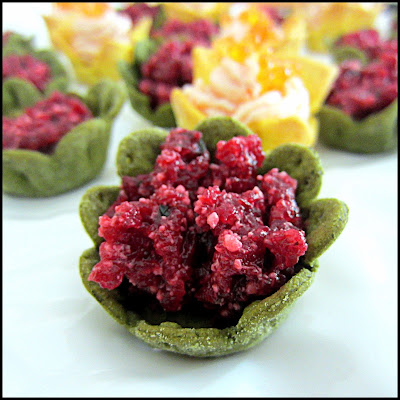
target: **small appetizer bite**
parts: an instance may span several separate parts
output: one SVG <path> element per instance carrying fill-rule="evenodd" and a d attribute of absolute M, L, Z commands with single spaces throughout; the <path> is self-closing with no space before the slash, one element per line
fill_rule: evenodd
<path fill-rule="evenodd" d="M 13 117 L 3 117 L 3 191 L 9 194 L 30 197 L 45 197 L 60 194 L 83 185 L 98 175 L 103 168 L 107 155 L 112 123 L 125 100 L 125 93 L 115 82 L 103 81 L 90 88 L 85 97 L 70 93 L 66 94 L 56 91 L 44 98 L 38 95 L 32 98 L 34 104 L 26 109 L 19 96 L 15 96 L 13 105 L 10 109 L 10 113 Z"/>
<path fill-rule="evenodd" d="M 117 64 L 119 60 L 131 61 L 133 56 L 133 50 L 136 42 L 148 37 L 153 22 L 151 14 L 142 11 L 134 21 L 128 12 L 119 12 L 108 3 L 53 3 L 54 5 L 52 13 L 44 17 L 53 46 L 68 56 L 71 62 L 77 78 L 81 83 L 94 84 L 103 78 L 115 80 L 120 80 Z"/>
<path fill-rule="evenodd" d="M 393 149 L 397 144 L 398 78 L 397 74 L 398 64 L 398 44 L 397 39 L 383 40 L 376 30 L 362 30 L 344 36 L 338 40 L 334 48 L 334 55 L 340 63 L 340 73 L 325 103 L 319 113 L 321 141 L 329 146 L 349 151 L 363 153 L 374 153 L 387 151 Z"/>
<path fill-rule="evenodd" d="M 93 241 L 94 247 L 84 252 L 80 259 L 80 274 L 85 287 L 111 316 L 137 337 L 155 348 L 198 357 L 216 357 L 245 350 L 261 342 L 282 322 L 295 302 L 311 284 L 318 268 L 318 258 L 338 237 L 347 223 L 348 209 L 344 202 L 334 199 L 317 199 L 322 180 L 322 168 L 316 153 L 303 146 L 294 144 L 277 147 L 265 157 L 260 139 L 245 126 L 229 117 L 216 117 L 205 120 L 193 130 L 178 128 L 167 131 L 160 128 L 149 128 L 133 133 L 121 141 L 117 156 L 117 170 L 122 179 L 121 187 L 96 186 L 86 192 L 80 203 L 80 216 L 85 229 Z"/>
<path fill-rule="evenodd" d="M 318 124 L 314 115 L 323 103 L 337 74 L 337 68 L 332 64 L 323 63 L 304 56 L 279 56 L 255 53 L 248 56 L 245 43 L 231 47 L 231 53 L 226 56 L 226 52 L 213 48 L 209 49 L 199 47 L 193 50 L 193 83 L 173 90 L 171 96 L 171 103 L 178 125 L 187 129 L 192 129 L 205 118 L 219 115 L 230 116 L 244 123 L 261 138 L 264 151 L 268 151 L 281 144 L 288 143 L 296 143 L 312 146 L 317 140 Z"/>
<path fill-rule="evenodd" d="M 146 119 L 156 125 L 163 127 L 175 127 L 176 123 L 170 104 L 170 95 L 173 88 L 181 86 L 192 81 L 192 51 L 194 47 L 201 45 L 207 47 L 218 30 L 217 25 L 207 20 L 198 20 L 187 23 L 172 19 L 167 21 L 159 28 L 153 30 L 150 39 L 138 42 L 133 63 L 120 62 L 120 71 L 127 87 L 130 101 L 133 109 Z"/>

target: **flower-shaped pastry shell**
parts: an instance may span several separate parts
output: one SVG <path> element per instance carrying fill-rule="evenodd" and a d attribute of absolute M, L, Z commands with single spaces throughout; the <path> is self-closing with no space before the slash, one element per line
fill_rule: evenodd
<path fill-rule="evenodd" d="M 108 313 L 132 334 L 155 348 L 197 357 L 216 357 L 245 350 L 259 343 L 275 330 L 288 314 L 297 299 L 303 294 L 313 281 L 318 267 L 317 259 L 336 239 L 345 227 L 348 217 L 348 209 L 345 203 L 336 199 L 316 199 L 322 182 L 322 170 L 320 162 L 315 152 L 301 145 L 292 144 L 278 147 L 267 155 L 260 172 L 264 173 L 274 167 L 286 171 L 298 181 L 296 199 L 302 210 L 308 246 L 304 259 L 300 261 L 301 270 L 274 294 L 261 300 L 256 300 L 245 308 L 241 317 L 236 325 L 221 329 L 210 327 L 206 320 L 198 321 L 193 316 L 182 313 L 170 313 L 166 315 L 155 315 L 150 311 L 146 316 L 126 308 L 117 289 L 110 291 L 87 279 L 93 267 L 99 260 L 98 247 L 103 239 L 97 235 L 99 217 L 106 211 L 116 198 L 119 191 L 118 187 L 97 186 L 87 190 L 80 203 L 80 216 L 85 229 L 93 241 L 94 247 L 85 251 L 80 258 L 80 272 L 83 284 Z M 151 128 L 135 132 L 123 139 L 119 147 L 117 158 L 117 166 L 119 175 L 147 173 L 151 171 L 156 157 L 160 152 L 160 146 L 169 132 L 159 128 Z M 202 132 L 204 141 L 211 154 L 215 154 L 216 144 L 219 140 L 228 140 L 235 136 L 253 134 L 250 130 L 240 123 L 228 117 L 214 117 L 204 121 L 195 128 Z"/>
<path fill-rule="evenodd" d="M 141 65 L 146 62 L 157 49 L 158 47 L 158 41 L 151 39 L 146 39 L 138 42 L 134 52 L 134 62 L 128 62 L 121 60 L 118 65 L 121 76 L 126 86 L 130 103 L 133 109 L 143 117 L 157 126 L 164 127 L 175 127 L 176 125 L 175 118 L 170 103 L 166 103 L 162 104 L 155 109 L 151 108 L 151 97 L 146 95 L 139 90 L 139 84 L 141 73 Z"/>
<path fill-rule="evenodd" d="M 69 78 L 66 70 L 61 62 L 60 62 L 56 53 L 50 50 L 38 50 L 34 48 L 31 42 L 32 40 L 16 33 L 12 33 L 3 48 L 3 58 L 13 54 L 18 55 L 23 55 L 28 54 L 41 61 L 46 63 L 50 67 L 51 73 L 51 79 L 47 84 L 44 93 L 40 92 L 35 85 L 28 81 L 17 77 L 11 77 L 3 80 L 2 95 L 3 95 L 2 104 L 2 111 L 4 116 L 12 116 L 20 111 L 15 108 L 15 104 L 19 104 L 20 108 L 24 108 L 32 106 L 40 97 L 46 96 L 56 90 L 63 92 L 67 89 Z"/>
<path fill-rule="evenodd" d="M 91 54 L 90 58 L 82 58 L 78 49 L 74 47 L 73 40 L 75 33 L 72 29 L 74 21 L 72 17 L 66 16 L 62 18 L 50 15 L 43 17 L 46 23 L 50 38 L 55 48 L 66 54 L 70 61 L 73 67 L 77 78 L 80 82 L 91 85 L 96 83 L 101 79 L 106 78 L 119 81 L 120 77 L 117 64 L 119 60 L 132 61 L 134 48 L 137 42 L 148 37 L 151 27 L 152 21 L 150 17 L 143 17 L 131 30 L 129 34 L 130 38 L 129 42 L 117 42 L 109 38 L 105 38 L 95 53 Z"/>
<path fill-rule="evenodd" d="M 309 3 L 303 7 L 295 7 L 296 12 L 307 20 L 308 45 L 311 50 L 319 52 L 325 52 L 329 50 L 337 38 L 345 34 L 362 29 L 372 28 L 378 15 L 384 10 L 384 3 L 361 3 L 343 2 L 341 3 L 322 3 L 322 6 L 317 3 Z M 312 11 L 315 7 L 315 12 Z"/>
<path fill-rule="evenodd" d="M 109 81 L 102 81 L 89 89 L 86 96 L 79 96 L 84 103 L 88 106 L 95 117 L 77 125 L 59 140 L 52 154 L 45 154 L 37 151 L 22 149 L 3 149 L 3 191 L 9 194 L 27 197 L 44 197 L 53 196 L 81 186 L 94 178 L 101 172 L 107 156 L 112 124 L 113 120 L 119 112 L 125 100 L 125 92 L 117 83 Z M 14 108 L 20 110 L 19 97 L 15 97 Z"/>
<path fill-rule="evenodd" d="M 318 122 L 313 115 L 320 109 L 339 71 L 336 66 L 317 61 L 305 56 L 285 56 L 285 57 L 273 56 L 268 57 L 272 61 L 283 61 L 289 66 L 293 66 L 297 76 L 300 77 L 309 93 L 311 117 L 307 120 L 294 116 L 283 118 L 266 118 L 253 121 L 248 123 L 248 127 L 262 139 L 263 150 L 268 151 L 281 144 L 288 143 L 297 143 L 309 146 L 314 145 L 317 139 L 318 127 Z M 208 117 L 193 104 L 183 90 L 177 88 L 172 91 L 171 98 L 171 103 L 178 126 L 191 129 L 204 119 Z M 210 49 L 199 47 L 193 50 L 193 72 L 194 80 L 199 79 L 208 84 L 211 72 L 220 61 L 220 54 Z"/>
<path fill-rule="evenodd" d="M 339 109 L 333 106 L 325 105 L 322 107 L 318 115 L 320 123 L 320 141 L 330 147 L 357 153 L 377 153 L 389 151 L 396 148 L 398 141 L 398 101 L 397 99 L 380 111 L 369 115 L 361 120 L 356 120 Z"/>

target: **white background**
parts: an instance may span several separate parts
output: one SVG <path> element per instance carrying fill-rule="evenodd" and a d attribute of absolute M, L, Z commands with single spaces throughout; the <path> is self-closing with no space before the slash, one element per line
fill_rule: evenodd
<path fill-rule="evenodd" d="M 372 397 L 397 396 L 397 276 L 397 152 L 375 155 L 357 155 L 317 146 L 325 172 L 320 197 L 336 197 L 346 202 L 350 209 L 349 222 L 341 236 L 320 259 L 320 268 L 312 287 L 299 299 L 288 318 L 276 332 L 259 345 L 248 351 L 217 359 L 194 359 L 152 349 L 131 335 L 115 322 L 85 290 L 80 280 L 78 262 L 81 253 L 92 245 L 79 220 L 78 206 L 83 193 L 96 184 L 119 184 L 115 166 L 115 155 L 119 141 L 129 133 L 148 124 L 126 104 L 114 124 L 108 160 L 101 176 L 80 189 L 50 199 L 25 199 L 3 195 L 3 396 L 50 397 L 267 397 L 339 397 L 343 396 Z M 49 46 L 48 35 L 41 15 L 50 9 L 49 3 L 3 3 L 3 30 L 11 29 L 26 35 L 35 35 L 37 47 Z"/>

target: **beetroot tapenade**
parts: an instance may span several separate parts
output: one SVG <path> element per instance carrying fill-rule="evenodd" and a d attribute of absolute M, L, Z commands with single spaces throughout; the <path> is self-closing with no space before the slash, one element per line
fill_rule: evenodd
<path fill-rule="evenodd" d="M 179 311 L 184 304 L 195 300 L 225 316 L 236 314 L 251 300 L 272 294 L 294 274 L 294 267 L 307 248 L 300 212 L 295 199 L 297 181 L 284 172 L 280 172 L 275 168 L 263 175 L 256 175 L 264 159 L 260 137 L 253 135 L 217 142 L 216 163 L 209 163 L 210 155 L 203 142 L 201 132 L 178 128 L 171 131 L 162 146 L 153 171 L 142 177 L 142 182 L 125 179 L 111 218 L 110 211 L 99 219 L 99 235 L 106 240 L 100 245 L 101 260 L 93 269 L 89 278 L 107 289 L 114 289 L 120 285 L 125 277 L 134 287 L 154 295 L 165 311 Z M 206 236 L 215 250 L 209 260 L 199 256 Z M 145 184 L 149 197 L 137 195 Z"/>
<path fill-rule="evenodd" d="M 87 106 L 79 98 L 58 92 L 53 92 L 50 97 L 40 101 L 33 106 L 25 110 L 23 114 L 15 118 L 3 117 L 3 149 L 23 149 L 36 150 L 44 152 L 49 152 L 59 140 L 73 128 L 79 124 L 89 119 L 93 118 L 93 114 Z"/>

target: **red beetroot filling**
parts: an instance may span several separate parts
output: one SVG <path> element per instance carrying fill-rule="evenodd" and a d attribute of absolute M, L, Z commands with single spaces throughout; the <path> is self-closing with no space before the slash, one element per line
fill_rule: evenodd
<path fill-rule="evenodd" d="M 120 13 L 128 16 L 131 20 L 133 25 L 134 25 L 141 19 L 146 16 L 150 17 L 153 19 L 155 18 L 160 10 L 160 6 L 150 6 L 145 3 L 136 3 L 127 6 L 123 9 L 119 11 Z"/>
<path fill-rule="evenodd" d="M 192 83 L 192 65 L 191 52 L 196 42 L 189 40 L 184 41 L 170 41 L 166 42 L 150 57 L 148 61 L 141 66 L 141 73 L 142 77 L 138 86 L 140 91 L 151 98 L 151 107 L 154 109 L 163 104 L 169 102 L 171 92 L 174 87 L 180 87 L 187 83 Z"/>
<path fill-rule="evenodd" d="M 217 146 L 216 158 L 220 163 L 210 165 L 208 175 L 201 181 L 201 186 L 206 187 L 216 185 L 229 191 L 240 193 L 253 188 L 257 182 L 257 169 L 261 165 L 264 158 L 264 154 L 259 144 L 259 138 L 256 136 L 250 136 L 245 142 L 240 138 L 234 138 L 228 141 L 218 141 Z"/>
<path fill-rule="evenodd" d="M 99 283 L 102 288 L 115 289 L 126 279 L 134 289 L 153 295 L 165 311 L 177 311 L 190 304 L 200 304 L 206 309 L 216 311 L 222 318 L 229 318 L 238 313 L 252 300 L 270 295 L 285 283 L 296 272 L 295 266 L 308 249 L 300 213 L 295 198 L 297 181 L 284 172 L 274 168 L 264 175 L 257 175 L 257 170 L 265 159 L 258 136 L 236 137 L 226 142 L 219 142 L 216 153 L 216 165 L 209 162 L 209 153 L 202 142 L 202 133 L 178 128 L 172 130 L 162 147 L 153 171 L 148 174 L 135 177 L 123 177 L 121 191 L 117 200 L 104 215 L 99 218 L 99 235 L 106 240 L 100 245 L 100 262 L 94 266 L 88 279 Z M 202 182 L 213 164 L 223 170 L 223 185 L 201 186 Z M 240 192 L 227 191 L 226 181 L 236 176 L 228 175 L 226 171 L 245 177 L 246 183 Z M 164 163 L 165 151 L 174 162 Z M 254 177 L 253 186 L 249 188 L 249 176 Z M 229 149 L 235 149 L 234 157 L 229 153 Z M 185 185 L 191 185 L 189 190 Z"/>
<path fill-rule="evenodd" d="M 398 97 L 397 56 L 395 60 L 386 61 L 381 59 L 374 61 L 365 66 L 358 60 L 347 60 L 341 63 L 339 76 L 336 81 L 327 99 L 327 104 L 337 107 L 347 114 L 358 120 L 362 119 L 375 112 L 381 111 L 395 100 Z"/>
<path fill-rule="evenodd" d="M 398 97 L 398 82 L 397 69 L 398 65 L 397 40 L 381 40 L 377 31 L 373 30 L 364 30 L 343 36 L 337 43 L 338 46 L 349 46 L 357 48 L 365 52 L 369 60 L 368 64 L 363 66 L 361 62 L 357 60 L 347 60 L 341 63 L 339 75 L 327 99 L 327 104 L 337 107 L 349 115 L 359 120 L 364 118 L 372 113 L 380 111 L 392 103 Z"/>
<path fill-rule="evenodd" d="M 2 63 L 3 73 L 3 79 L 14 77 L 28 81 L 35 85 L 39 90 L 43 92 L 51 78 L 51 68 L 44 62 L 28 54 L 24 55 L 16 55 L 12 54 L 4 58 Z"/>
<path fill-rule="evenodd" d="M 144 94 L 150 97 L 151 101 L 150 105 L 154 109 L 165 103 L 169 103 L 171 91 L 175 87 L 181 87 L 185 84 L 192 82 L 192 64 L 191 53 L 193 48 L 197 45 L 207 46 L 211 43 L 211 38 L 218 30 L 217 26 L 206 20 L 201 20 L 188 23 L 184 23 L 177 20 L 170 20 L 161 28 L 151 35 L 155 38 L 167 39 L 154 54 L 150 57 L 148 61 L 141 66 L 141 79 L 138 86 L 139 90 Z"/>
<path fill-rule="evenodd" d="M 24 113 L 16 118 L 11 118 L 3 117 L 3 149 L 23 149 L 36 150 L 44 152 L 50 151 L 59 140 L 74 127 L 84 121 L 94 117 L 86 105 L 76 97 L 58 92 L 53 92 L 49 98 L 40 101 L 33 106 L 26 109 Z"/>

